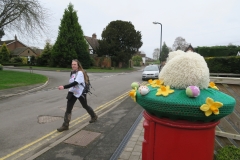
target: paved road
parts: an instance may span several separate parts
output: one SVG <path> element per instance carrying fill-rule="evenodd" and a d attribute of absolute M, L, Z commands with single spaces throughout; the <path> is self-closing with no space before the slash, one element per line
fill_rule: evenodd
<path fill-rule="evenodd" d="M 49 77 L 49 82 L 47 86 L 39 91 L 12 97 L 0 100 L 0 143 L 1 141 L 0 150 L 0 157 L 8 156 L 9 157 L 19 157 L 16 159 L 24 159 L 33 154 L 38 150 L 52 142 L 57 140 L 64 136 L 68 133 L 59 134 L 55 133 L 56 128 L 62 124 L 62 117 L 65 111 L 66 101 L 65 97 L 68 90 L 60 91 L 54 87 L 64 84 L 68 81 L 69 73 L 67 72 L 39 71 L 35 71 L 33 72 L 45 75 Z M 94 88 L 93 93 L 95 95 L 88 96 L 89 105 L 94 109 L 100 108 L 105 108 L 119 104 L 124 96 L 125 97 L 130 89 L 130 85 L 133 81 L 137 81 L 141 82 L 141 72 L 136 71 L 129 73 L 89 73 L 92 84 Z M 86 112 L 78 102 L 74 107 L 72 121 L 75 121 L 76 125 L 71 129 L 76 129 L 83 121 L 78 119 L 86 114 Z M 37 146 L 28 148 L 31 143 L 36 143 Z M 47 140 L 42 140 L 40 139 L 45 136 L 50 136 Z"/>

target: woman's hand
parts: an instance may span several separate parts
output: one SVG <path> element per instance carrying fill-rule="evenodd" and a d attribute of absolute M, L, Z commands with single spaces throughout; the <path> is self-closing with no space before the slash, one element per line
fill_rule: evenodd
<path fill-rule="evenodd" d="M 59 86 L 58 88 L 59 90 L 63 90 L 64 88 L 64 86 Z"/>

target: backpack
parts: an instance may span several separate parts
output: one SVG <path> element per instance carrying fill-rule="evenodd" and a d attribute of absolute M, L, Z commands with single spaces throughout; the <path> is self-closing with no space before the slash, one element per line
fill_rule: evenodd
<path fill-rule="evenodd" d="M 85 80 L 85 87 L 81 82 L 80 86 L 81 84 L 84 88 L 82 94 L 88 94 L 86 93 L 92 94 L 90 90 L 90 86 L 92 89 L 92 86 L 91 86 L 89 77 L 86 71 L 84 70 L 85 73 L 88 79 L 87 83 Z M 71 78 L 71 76 L 74 72 L 75 71 L 71 71 L 70 76 Z"/>

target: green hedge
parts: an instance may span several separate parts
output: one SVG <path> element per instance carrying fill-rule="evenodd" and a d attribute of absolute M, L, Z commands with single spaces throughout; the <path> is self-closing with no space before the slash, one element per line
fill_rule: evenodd
<path fill-rule="evenodd" d="M 18 64 L 19 63 L 2 63 L 2 65 L 7 66 L 14 66 Z"/>
<path fill-rule="evenodd" d="M 226 146 L 218 150 L 217 153 L 215 160 L 239 160 L 240 158 L 240 148 L 238 148 L 234 146 L 230 145 L 231 146 Z"/>
<path fill-rule="evenodd" d="M 3 67 L 0 63 L 0 71 L 3 70 Z"/>
<path fill-rule="evenodd" d="M 240 72 L 240 56 L 230 56 L 228 57 L 209 57 L 205 58 L 206 61 L 209 69 L 210 71 L 210 73 L 232 73 L 239 74 Z"/>
<path fill-rule="evenodd" d="M 231 45 L 233 46 L 220 46 L 204 47 L 199 47 L 195 48 L 195 52 L 196 52 L 203 56 L 204 57 L 214 57 L 231 56 L 236 56 L 238 52 L 239 50 L 240 52 L 240 46 L 235 46 Z"/>

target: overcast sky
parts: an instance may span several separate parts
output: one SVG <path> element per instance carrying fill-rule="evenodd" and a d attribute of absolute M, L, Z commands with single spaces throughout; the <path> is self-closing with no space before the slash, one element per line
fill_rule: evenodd
<path fill-rule="evenodd" d="M 240 0 L 169 0 L 70 0 L 39 0 L 45 8 L 47 8 L 51 14 L 50 31 L 47 37 L 43 37 L 42 42 L 33 44 L 24 37 L 18 37 L 19 40 L 30 46 L 34 45 L 44 49 L 45 41 L 47 39 L 51 39 L 51 43 L 54 43 L 57 37 L 59 25 L 65 10 L 70 2 L 73 4 L 78 16 L 79 21 L 85 36 L 92 36 L 93 32 L 97 34 L 97 38 L 101 40 L 101 34 L 104 28 L 112 21 L 118 20 L 127 21 L 131 21 L 137 31 L 141 31 L 143 44 L 140 50 L 146 53 L 147 57 L 152 58 L 152 54 L 155 48 L 160 48 L 160 34 L 161 28 L 160 24 L 154 25 L 154 21 L 162 23 L 162 42 L 166 42 L 168 47 L 172 47 L 175 39 L 180 36 L 184 38 L 188 44 L 190 42 L 193 47 L 202 46 L 229 45 L 227 44 L 231 43 L 235 45 L 240 45 Z M 18 33 L 13 33 L 12 37 L 3 37 L 2 40 L 11 39 Z"/>

